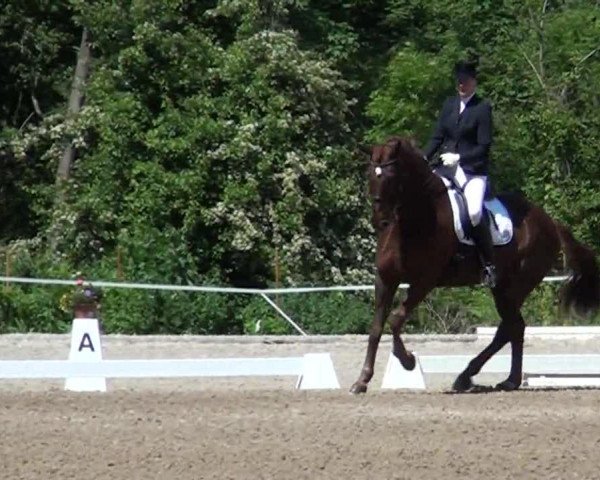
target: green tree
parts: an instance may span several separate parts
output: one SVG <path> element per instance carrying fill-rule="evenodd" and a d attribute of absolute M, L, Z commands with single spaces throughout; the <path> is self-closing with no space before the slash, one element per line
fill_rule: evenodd
<path fill-rule="evenodd" d="M 72 19 L 72 11 L 68 1 L 45 1 L 25 2 L 9 0 L 4 2 L 0 14 L 0 54 L 3 64 L 0 74 L 0 168 L 2 172 L 0 179 L 0 242 L 33 236 L 37 233 L 38 219 L 32 206 L 30 190 L 33 186 L 47 182 L 51 176 L 38 155 L 18 155 L 12 143 L 31 127 L 36 127 L 63 108 L 68 89 L 68 79 L 75 65 L 73 49 L 76 44 L 77 28 Z"/>
<path fill-rule="evenodd" d="M 9 68 L 0 71 L 0 243 L 0 256 L 15 274 L 64 277 L 79 269 L 94 277 L 182 283 L 223 283 L 258 287 L 275 282 L 275 263 L 284 284 L 365 281 L 372 279 L 374 245 L 370 224 L 364 165 L 353 153 L 358 141 L 380 142 L 390 134 L 411 134 L 421 145 L 427 140 L 444 97 L 453 93 L 451 66 L 460 56 L 479 58 L 481 92 L 493 102 L 496 129 L 492 167 L 497 189 L 520 189 L 556 217 L 574 228 L 579 237 L 599 248 L 600 204 L 598 189 L 599 99 L 598 4 L 587 0 L 464 0 L 276 0 L 127 0 L 7 2 L 0 15 L 0 52 Z M 105 302 L 111 331 L 250 332 L 264 306 L 260 299 L 108 291 Z M 362 314 L 372 308 L 367 299 L 336 295 L 284 301 L 295 318 L 305 318 L 311 331 L 362 331 Z M 56 311 L 57 294 L 16 287 L 1 299 L 4 320 L 17 329 L 28 329 L 25 319 L 40 329 L 60 331 L 67 320 Z M 466 291 L 451 299 L 441 292 L 419 314 L 414 328 L 458 331 L 488 316 L 490 304 Z M 81 32 L 91 33 L 93 58 L 84 107 L 74 119 L 66 111 Z M 60 208 L 54 209 L 56 169 L 67 142 L 77 149 Z M 532 311 L 554 295 L 543 290 Z M 545 322 L 552 318 L 550 305 L 543 316 Z M 440 314 L 431 321 L 430 309 Z M 56 248 L 47 248 L 52 237 Z"/>

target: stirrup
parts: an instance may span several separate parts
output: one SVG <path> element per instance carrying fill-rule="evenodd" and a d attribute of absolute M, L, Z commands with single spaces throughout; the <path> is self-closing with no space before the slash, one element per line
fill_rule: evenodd
<path fill-rule="evenodd" d="M 492 289 L 496 287 L 497 282 L 497 278 L 495 266 L 491 264 L 483 266 L 483 276 L 482 280 L 483 284 L 487 286 Z"/>

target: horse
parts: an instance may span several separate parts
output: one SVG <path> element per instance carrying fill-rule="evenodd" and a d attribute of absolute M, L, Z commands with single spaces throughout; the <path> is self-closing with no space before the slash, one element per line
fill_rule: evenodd
<path fill-rule="evenodd" d="M 453 215 L 446 185 L 428 164 L 412 139 L 394 136 L 382 145 L 374 145 L 369 148 L 368 189 L 372 205 L 372 221 L 377 237 L 375 260 L 375 312 L 369 334 L 365 361 L 357 381 L 351 386 L 350 393 L 364 393 L 373 375 L 375 359 L 385 320 L 389 317 L 394 354 L 406 370 L 414 370 L 416 363 L 414 355 L 406 349 L 400 335 L 402 327 L 410 314 L 432 289 L 439 287 L 474 286 L 481 283 L 481 265 L 473 247 L 461 245 L 454 230 Z M 491 290 L 496 308 L 501 320 L 491 343 L 469 362 L 453 383 L 453 390 L 459 392 L 471 390 L 474 385 L 472 379 L 490 358 L 510 342 L 511 348 L 511 365 L 508 377 L 496 385 L 495 389 L 507 391 L 518 389 L 521 384 L 525 322 L 520 310 L 527 296 L 539 285 L 555 263 L 561 250 L 572 273 L 561 292 L 563 310 L 591 316 L 597 312 L 600 304 L 600 276 L 598 263 L 592 250 L 575 239 L 569 228 L 553 219 L 540 207 L 535 205 L 519 193 L 504 193 L 497 196 L 506 208 L 513 223 L 513 237 L 506 245 L 494 247 L 494 261 L 497 271 L 497 283 Z M 401 281 L 409 284 L 407 292 L 399 307 L 391 311 L 394 296 Z"/>

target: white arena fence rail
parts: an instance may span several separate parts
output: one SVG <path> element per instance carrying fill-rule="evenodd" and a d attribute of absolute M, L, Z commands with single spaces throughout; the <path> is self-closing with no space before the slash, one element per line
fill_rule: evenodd
<path fill-rule="evenodd" d="M 329 354 L 314 353 L 300 357 L 242 358 L 166 359 L 129 359 L 90 361 L 52 360 L 0 360 L 0 379 L 44 379 L 78 377 L 142 378 L 267 376 L 299 376 L 310 370 L 304 367 L 308 362 L 325 360 L 325 364 L 329 363 Z M 524 356 L 523 370 L 529 375 L 594 375 L 600 378 L 600 354 L 534 354 Z M 434 374 L 457 374 L 462 372 L 474 355 L 418 355 L 422 372 Z M 497 355 L 488 361 L 481 372 L 502 374 L 510 371 L 511 355 Z"/>
<path fill-rule="evenodd" d="M 73 391 L 99 391 L 104 393 L 107 389 L 106 378 L 170 378 L 193 377 L 258 377 L 297 376 L 296 389 L 335 389 L 340 388 L 330 353 L 309 353 L 296 357 L 281 357 L 261 358 L 257 357 L 239 358 L 154 359 L 124 359 L 108 360 L 104 359 L 98 318 L 75 318 L 72 324 L 69 360 L 0 360 L 0 379 L 65 379 L 65 389 Z"/>
<path fill-rule="evenodd" d="M 572 339 L 587 340 L 600 337 L 600 326 L 596 325 L 585 325 L 580 326 L 526 326 L 524 334 L 525 338 L 532 338 L 552 340 L 559 340 Z M 497 327 L 477 327 L 476 332 L 477 338 L 481 340 L 491 340 L 496 333 Z"/>
<path fill-rule="evenodd" d="M 98 280 L 86 280 L 84 284 L 90 284 L 102 288 L 114 288 L 175 291 L 234 294 L 248 294 L 259 295 L 285 319 L 292 327 L 302 335 L 307 336 L 306 332 L 274 302 L 270 299 L 269 295 L 343 291 L 365 291 L 374 290 L 374 285 L 355 285 L 320 287 L 307 287 L 275 288 L 263 289 L 207 286 L 185 285 L 154 284 L 130 282 L 117 282 Z M 53 279 L 0 276 L 0 282 L 8 284 L 13 283 L 60 286 L 75 286 L 79 283 L 75 280 Z M 560 282 L 570 278 L 566 276 L 550 276 L 543 279 L 547 282 Z M 408 284 L 400 284 L 399 288 L 404 289 L 408 288 Z"/>
<path fill-rule="evenodd" d="M 256 377 L 297 376 L 296 389 L 335 389 L 340 388 L 330 355 L 326 353 L 304 354 L 300 357 L 240 358 L 184 359 L 131 359 L 88 361 L 56 360 L 8 360 L 0 361 L 0 379 L 58 379 L 77 380 L 78 384 L 88 385 L 86 379 L 93 380 L 109 378 L 178 378 L 201 377 Z M 81 391 L 102 391 L 107 388 L 82 388 L 75 386 L 66 389 Z"/>
<path fill-rule="evenodd" d="M 105 378 L 185 378 L 198 377 L 297 376 L 296 389 L 339 389 L 340 385 L 330 355 L 326 353 L 315 353 L 297 357 L 184 359 L 144 359 L 83 361 L 71 360 L 10 360 L 0 361 L 0 379 L 66 379 L 65 389 L 77 391 L 107 391 Z M 600 354 L 553 354 L 549 355 L 524 355 L 524 386 L 537 387 L 600 387 Z M 383 389 L 427 389 L 424 374 L 459 374 L 471 360 L 473 355 L 417 355 L 418 365 L 413 371 L 405 371 L 391 352 L 381 387 Z M 483 368 L 481 373 L 507 374 L 510 370 L 510 355 L 501 355 L 492 358 Z"/>

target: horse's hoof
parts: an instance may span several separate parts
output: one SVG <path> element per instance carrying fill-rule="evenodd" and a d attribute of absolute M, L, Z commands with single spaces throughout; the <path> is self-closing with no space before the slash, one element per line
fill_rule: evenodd
<path fill-rule="evenodd" d="M 452 387 L 454 391 L 459 392 L 465 392 L 473 388 L 473 383 L 470 377 L 461 374 L 455 380 Z"/>
<path fill-rule="evenodd" d="M 415 369 L 416 365 L 416 359 L 413 353 L 411 352 L 406 352 L 406 356 L 403 360 L 402 356 L 395 352 L 394 351 L 394 356 L 396 356 L 405 370 L 411 371 Z"/>
<path fill-rule="evenodd" d="M 502 382 L 497 384 L 495 388 L 499 391 L 513 391 L 519 389 L 520 385 L 510 380 L 506 380 Z"/>
<path fill-rule="evenodd" d="M 403 366 L 406 370 L 411 371 L 415 369 L 416 365 L 416 359 L 413 353 L 411 352 L 407 352 L 407 356 L 404 362 L 405 363 L 401 362 Z"/>
<path fill-rule="evenodd" d="M 359 394 L 366 393 L 367 389 L 367 384 L 362 382 L 355 382 L 350 389 L 350 393 L 353 394 Z"/>

